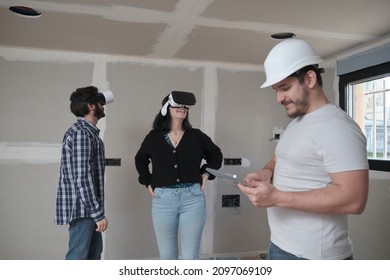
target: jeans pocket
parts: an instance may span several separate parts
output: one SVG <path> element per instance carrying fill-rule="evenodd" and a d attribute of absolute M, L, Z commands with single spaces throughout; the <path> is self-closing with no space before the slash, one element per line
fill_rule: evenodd
<path fill-rule="evenodd" d="M 189 188 L 190 192 L 191 195 L 196 196 L 200 196 L 204 195 L 204 193 L 201 189 L 201 188 L 200 184 L 195 184 Z"/>
<path fill-rule="evenodd" d="M 154 199 L 160 199 L 163 194 L 163 190 L 160 188 L 155 188 L 154 191 Z"/>

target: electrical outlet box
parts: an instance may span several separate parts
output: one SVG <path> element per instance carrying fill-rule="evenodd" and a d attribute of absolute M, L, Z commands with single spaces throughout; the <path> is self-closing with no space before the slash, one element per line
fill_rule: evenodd
<path fill-rule="evenodd" d="M 242 159 L 240 158 L 224 158 L 224 165 L 230 165 L 241 166 L 242 164 Z"/>
<path fill-rule="evenodd" d="M 119 158 L 105 158 L 105 166 L 121 166 L 121 159 Z"/>
<path fill-rule="evenodd" d="M 240 195 L 222 195 L 222 207 L 240 207 Z"/>

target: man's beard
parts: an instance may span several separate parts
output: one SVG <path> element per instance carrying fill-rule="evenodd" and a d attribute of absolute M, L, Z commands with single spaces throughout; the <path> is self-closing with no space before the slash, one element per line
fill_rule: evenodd
<path fill-rule="evenodd" d="M 292 112 L 293 113 L 288 113 L 288 116 L 291 118 L 301 117 L 301 116 L 305 115 L 309 104 L 309 93 L 307 89 L 305 88 L 304 87 L 302 98 L 291 102 L 295 105 L 296 111 Z M 283 102 L 282 105 L 284 105 Z"/>
<path fill-rule="evenodd" d="M 101 119 L 101 118 L 105 117 L 105 115 L 104 111 L 100 106 L 96 106 L 95 110 L 94 111 L 94 115 L 97 119 Z"/>

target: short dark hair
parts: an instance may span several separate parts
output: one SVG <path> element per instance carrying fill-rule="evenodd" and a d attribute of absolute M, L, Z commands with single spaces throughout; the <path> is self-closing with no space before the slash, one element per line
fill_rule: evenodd
<path fill-rule="evenodd" d="M 295 77 L 300 81 L 298 82 L 303 83 L 306 73 L 311 70 L 315 72 L 318 85 L 322 88 L 323 82 L 321 75 L 324 71 L 324 69 L 322 68 L 318 68 L 318 66 L 316 65 L 309 65 L 302 68 L 290 75 L 290 77 Z"/>
<path fill-rule="evenodd" d="M 71 94 L 70 99 L 71 102 L 70 107 L 71 112 L 77 117 L 83 117 L 89 113 L 88 104 L 95 103 L 97 102 L 98 88 L 94 86 L 87 86 L 89 87 L 78 88 Z"/>
<path fill-rule="evenodd" d="M 153 123 L 153 129 L 161 130 L 168 133 L 171 129 L 171 121 L 172 119 L 170 113 L 169 107 L 171 107 L 169 104 L 166 116 L 163 116 L 160 111 L 156 116 Z M 187 110 L 187 114 L 184 120 L 183 121 L 183 129 L 185 130 L 193 128 L 189 121 L 189 110 Z"/>

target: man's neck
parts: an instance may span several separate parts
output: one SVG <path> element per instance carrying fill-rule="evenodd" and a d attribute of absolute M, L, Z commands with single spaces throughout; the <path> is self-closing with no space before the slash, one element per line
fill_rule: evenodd
<path fill-rule="evenodd" d="M 96 126 L 98 122 L 98 119 L 93 115 L 93 111 L 90 112 L 90 113 L 84 116 L 84 118 L 88 120 L 90 122 Z"/>
<path fill-rule="evenodd" d="M 311 95 L 314 97 L 311 102 L 309 110 L 306 112 L 308 113 L 312 112 L 316 110 L 329 103 L 330 103 L 322 89 L 318 90 L 317 90 L 314 95 Z"/>

